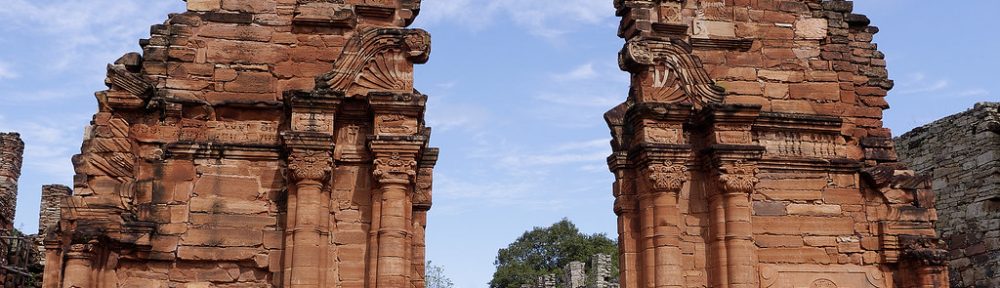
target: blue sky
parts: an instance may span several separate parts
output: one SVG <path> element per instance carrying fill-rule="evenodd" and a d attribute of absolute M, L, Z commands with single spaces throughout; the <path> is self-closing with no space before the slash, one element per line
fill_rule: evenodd
<path fill-rule="evenodd" d="M 566 216 L 587 233 L 601 232 L 615 238 L 615 218 L 611 210 L 610 184 L 613 179 L 604 164 L 610 136 L 600 115 L 626 97 L 628 75 L 618 70 L 615 57 L 623 42 L 615 36 L 617 22 L 609 0 L 427 0 L 415 26 L 427 29 L 433 34 L 434 48 L 430 62 L 417 68 L 416 87 L 430 96 L 427 119 L 435 129 L 432 142 L 443 149 L 435 179 L 435 203 L 428 230 L 428 254 L 461 288 L 484 287 L 491 277 L 496 252 L 531 227 L 549 225 Z M 185 4 L 179 0 L 3 0 L 0 15 L 0 131 L 19 131 L 28 144 L 19 193 L 16 225 L 29 233 L 36 230 L 40 186 L 51 183 L 71 184 L 71 155 L 78 153 L 83 129 L 96 109 L 93 92 L 103 89 L 104 66 L 125 52 L 138 50 L 137 39 L 148 37 L 149 25 L 163 22 L 167 13 L 182 12 Z M 995 79 L 1000 43 L 992 22 L 1000 2 L 988 0 L 968 0 L 945 4 L 929 1 L 867 0 L 856 2 L 856 12 L 868 15 L 882 31 L 875 39 L 887 55 L 890 74 L 897 84 L 888 99 L 893 108 L 887 111 L 885 122 L 897 135 L 922 124 L 964 110 L 981 101 L 1000 101 Z"/>

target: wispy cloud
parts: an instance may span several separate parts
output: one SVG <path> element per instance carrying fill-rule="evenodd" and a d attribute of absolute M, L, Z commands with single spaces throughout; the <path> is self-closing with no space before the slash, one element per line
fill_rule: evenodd
<path fill-rule="evenodd" d="M 594 63 L 586 63 L 579 66 L 570 71 L 564 73 L 560 73 L 552 75 L 552 79 L 559 81 L 566 81 L 583 80 L 592 79 L 598 76 L 597 72 L 594 68 Z"/>
<path fill-rule="evenodd" d="M 964 97 L 982 96 L 989 95 L 992 93 L 988 90 L 980 88 L 976 88 L 974 89 L 969 89 L 961 92 L 957 95 Z"/>
<path fill-rule="evenodd" d="M 38 67 L 59 70 L 65 70 L 80 64 L 89 64 L 93 62 L 112 62 L 121 50 L 138 49 L 135 36 L 146 32 L 151 24 L 162 23 L 166 15 L 151 15 L 142 11 L 180 10 L 183 4 L 172 1 L 142 1 L 136 0 L 102 1 L 69 0 L 65 1 L 43 1 L 9 0 L 4 3 L 5 8 L 0 10 L 0 30 L 6 33 L 25 33 L 59 40 L 46 50 L 51 57 L 42 60 Z"/>
<path fill-rule="evenodd" d="M 87 117 L 83 115 L 66 115 L 45 119 L 20 119 L 16 121 L 11 121 L 6 117 L 0 114 L 0 131 L 9 131 L 18 132 L 25 143 L 24 158 L 24 173 L 40 173 L 52 179 L 68 179 L 73 173 L 73 168 L 70 162 L 72 155 L 78 153 L 73 147 L 78 147 L 82 137 L 82 128 L 77 124 L 86 122 Z"/>
<path fill-rule="evenodd" d="M 574 30 L 581 24 L 598 24 L 614 18 L 611 1 L 599 0 L 580 0 L 569 3 L 564 1 L 542 0 L 439 0 L 424 2 L 421 16 L 423 21 L 430 23 L 452 22 L 450 24 L 459 24 L 478 30 L 495 24 L 498 17 L 504 17 L 509 19 L 515 24 L 528 30 L 531 34 L 545 38 L 554 39 Z"/>
<path fill-rule="evenodd" d="M 949 87 L 950 83 L 949 79 L 930 79 L 930 77 L 924 73 L 920 72 L 912 73 L 906 76 L 898 82 L 897 89 L 895 89 L 895 93 L 905 95 L 932 92 L 942 90 Z"/>
<path fill-rule="evenodd" d="M 4 62 L 0 62 L 0 80 L 5 79 L 13 79 L 18 77 L 19 76 L 10 66 L 10 65 Z"/>
<path fill-rule="evenodd" d="M 943 97 L 978 97 L 990 95 L 991 91 L 981 88 L 963 88 L 962 85 L 953 85 L 950 79 L 933 77 L 921 72 L 915 72 L 904 77 L 897 83 L 897 88 L 893 90 L 894 94 L 904 95 L 927 94 L 939 95 Z"/>

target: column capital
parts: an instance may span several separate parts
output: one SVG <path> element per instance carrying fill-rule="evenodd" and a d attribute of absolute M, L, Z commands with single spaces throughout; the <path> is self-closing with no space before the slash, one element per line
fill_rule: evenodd
<path fill-rule="evenodd" d="M 736 193 L 749 194 L 753 192 L 754 186 L 760 181 L 756 176 L 759 171 L 755 164 L 742 161 L 735 161 L 737 162 L 723 163 L 719 168 L 719 180 L 722 187 L 726 193 Z"/>
<path fill-rule="evenodd" d="M 408 184 L 412 182 L 417 174 L 416 168 L 417 162 L 412 155 L 404 155 L 397 152 L 394 152 L 389 154 L 377 155 L 374 161 L 374 167 L 373 174 L 380 183 L 385 184 Z"/>
<path fill-rule="evenodd" d="M 658 163 L 652 163 L 645 168 L 644 175 L 650 186 L 654 192 L 671 192 L 675 193 L 679 192 L 685 182 L 689 180 L 688 169 L 685 165 L 678 163 L 674 163 L 670 161 L 666 161 Z"/>
<path fill-rule="evenodd" d="M 330 151 L 318 150 L 293 149 L 288 157 L 288 167 L 298 181 L 312 180 L 313 181 L 324 181 L 332 170 L 332 156 Z"/>
<path fill-rule="evenodd" d="M 72 259 L 92 259 L 94 255 L 95 246 L 93 241 L 86 244 L 74 244 L 70 245 L 69 249 L 66 254 L 66 257 Z"/>

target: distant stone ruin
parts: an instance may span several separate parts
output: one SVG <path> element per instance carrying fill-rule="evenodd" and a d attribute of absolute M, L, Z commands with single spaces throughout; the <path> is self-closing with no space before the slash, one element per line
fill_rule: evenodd
<path fill-rule="evenodd" d="M 895 140 L 900 159 L 918 172 L 932 175 L 932 187 L 937 196 L 935 205 L 939 218 L 936 227 L 942 238 L 947 242 L 949 251 L 948 258 L 951 287 L 1000 287 L 1000 103 L 980 103 L 968 111 L 947 117 L 905 133 Z"/>
<path fill-rule="evenodd" d="M 563 268 L 564 273 L 561 277 L 554 274 L 550 274 L 541 276 L 536 280 L 534 284 L 522 284 L 519 288 L 616 288 L 620 287 L 616 280 L 616 275 L 612 275 L 612 259 L 610 255 L 602 254 L 596 254 L 591 258 L 590 265 L 590 269 L 588 270 L 585 263 L 576 261 L 571 262 Z"/>
<path fill-rule="evenodd" d="M 14 219 L 16 208 L 18 182 L 21 172 L 23 159 L 24 143 L 20 138 L 19 133 L 0 133 L 0 231 L 12 231 L 14 228 Z"/>

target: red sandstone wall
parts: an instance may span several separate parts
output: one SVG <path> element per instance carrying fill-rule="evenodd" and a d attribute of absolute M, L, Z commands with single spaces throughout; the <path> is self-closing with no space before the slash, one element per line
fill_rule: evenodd
<path fill-rule="evenodd" d="M 73 158 L 77 173 L 73 195 L 63 208 L 60 228 L 46 239 L 47 254 L 46 287 L 354 287 L 374 287 L 380 234 L 371 226 L 381 210 L 373 211 L 373 190 L 379 187 L 372 173 L 375 165 L 368 141 L 384 123 L 376 123 L 367 92 L 412 94 L 412 64 L 425 61 L 429 43 L 426 32 L 404 29 L 419 12 L 419 1 L 353 0 L 188 0 L 188 11 L 171 15 L 164 24 L 152 26 L 150 39 L 141 40 L 142 54 L 128 54 L 109 66 L 108 90 L 96 93 L 100 107 L 91 124 L 80 155 Z M 407 208 L 404 242 L 396 243 L 408 266 L 382 268 L 408 283 L 422 287 L 422 231 L 429 203 L 430 171 L 437 151 L 427 147 L 421 107 L 402 117 L 416 149 L 409 157 L 420 161 L 426 199 Z M 399 55 L 400 45 L 425 51 L 406 56 L 423 60 L 411 61 Z M 343 73 L 351 73 L 344 88 L 326 82 Z M 373 74 L 370 63 L 379 63 L 390 80 Z M 387 35 L 370 44 L 368 34 Z M 341 64 L 357 62 L 359 67 L 334 67 Z M 395 45 L 385 50 L 362 50 Z"/>
<path fill-rule="evenodd" d="M 627 41 L 620 58 L 622 69 L 632 74 L 632 87 L 627 101 L 606 114 L 613 136 L 614 154 L 607 160 L 616 177 L 615 192 L 621 238 L 623 287 L 875 287 L 947 287 L 947 278 L 933 225 L 936 218 L 929 182 L 897 164 L 889 130 L 882 127 L 882 110 L 889 107 L 883 98 L 894 84 L 889 80 L 884 56 L 871 41 L 877 30 L 864 15 L 854 14 L 851 1 L 775 0 L 686 0 L 632 1 L 614 1 L 622 20 L 619 35 Z"/>

